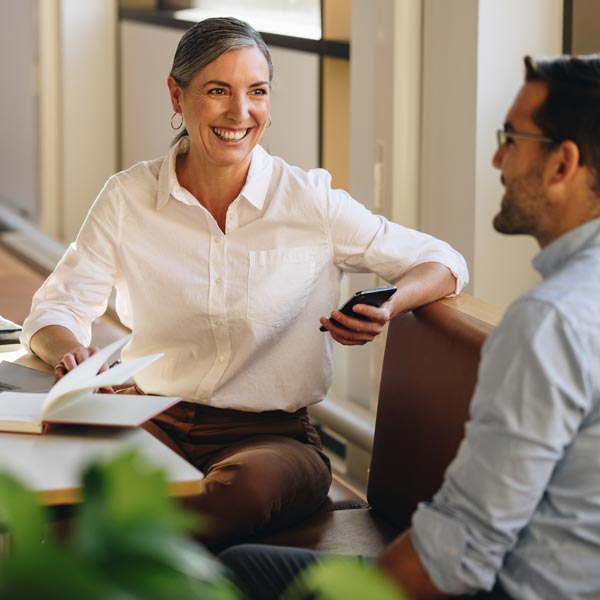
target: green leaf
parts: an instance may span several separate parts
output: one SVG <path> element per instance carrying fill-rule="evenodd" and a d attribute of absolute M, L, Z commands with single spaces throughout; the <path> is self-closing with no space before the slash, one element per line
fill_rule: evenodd
<path fill-rule="evenodd" d="M 137 454 L 128 451 L 106 462 L 91 465 L 83 474 L 83 502 L 78 508 L 69 540 L 60 544 L 49 537 L 44 541 L 44 513 L 39 507 L 35 496 L 16 481 L 7 476 L 0 476 L 0 523 L 6 531 L 10 531 L 10 553 L 0 554 L 0 600 L 30 599 L 61 600 L 171 600 L 176 597 L 191 600 L 237 600 L 242 595 L 235 585 L 226 578 L 224 568 L 199 544 L 190 539 L 187 534 L 198 520 L 187 513 L 167 494 L 167 481 L 162 472 L 145 464 Z"/>
<path fill-rule="evenodd" d="M 239 591 L 232 583 L 223 578 L 211 581 L 204 581 L 188 577 L 172 570 L 152 567 L 152 565 L 130 562 L 117 565 L 111 571 L 106 573 L 106 577 L 123 592 L 127 592 L 131 598 L 142 600 L 171 600 L 176 597 L 188 600 L 237 600 L 241 596 Z"/>
<path fill-rule="evenodd" d="M 311 565 L 297 578 L 283 595 L 282 600 L 299 600 L 305 598 L 308 593 L 312 593 L 316 600 L 380 600 L 409 600 L 406 596 L 380 571 L 376 567 L 357 558 L 351 557 L 333 557 L 324 559 Z"/>
<path fill-rule="evenodd" d="M 106 540 L 123 538 L 126 532 L 141 524 L 146 528 L 150 527 L 183 533 L 198 525 L 198 517 L 186 513 L 169 497 L 166 477 L 160 470 L 149 466 L 136 453 L 128 452 L 118 456 L 109 462 L 94 464 L 87 469 L 83 476 L 83 493 L 84 499 L 77 521 L 77 528 L 74 533 L 73 542 L 81 552 L 95 555 L 107 544 Z"/>
<path fill-rule="evenodd" d="M 92 465 L 83 473 L 83 491 L 87 509 L 94 509 L 100 514 L 105 514 L 115 524 L 122 522 L 157 520 L 180 531 L 187 530 L 192 524 L 193 517 L 182 512 L 168 495 L 168 482 L 163 471 L 150 465 L 137 453 L 130 451 L 118 456 L 109 462 Z"/>
<path fill-rule="evenodd" d="M 39 551 L 32 554 L 20 553 L 0 561 L 0 600 L 40 600 L 73 600 L 77 599 L 96 600 L 130 600 L 130 596 L 120 591 L 110 582 L 76 557 L 57 546 L 51 547 L 43 545 Z"/>
<path fill-rule="evenodd" d="M 28 490 L 15 478 L 5 473 L 0 473 L 0 530 L 4 532 L 10 532 L 10 546 L 11 552 L 34 552 L 39 549 L 44 536 L 45 526 L 45 514 L 38 504 L 36 496 Z"/>

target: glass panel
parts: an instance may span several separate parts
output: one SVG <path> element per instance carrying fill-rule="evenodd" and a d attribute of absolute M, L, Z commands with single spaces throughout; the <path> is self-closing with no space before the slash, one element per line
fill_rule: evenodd
<path fill-rule="evenodd" d="M 177 11 L 174 18 L 195 21 L 199 21 L 206 18 L 220 16 L 233 16 L 248 22 L 258 31 L 308 39 L 321 39 L 321 19 L 320 0 L 253 0 L 252 4 L 244 0 L 193 0 L 193 8 Z"/>

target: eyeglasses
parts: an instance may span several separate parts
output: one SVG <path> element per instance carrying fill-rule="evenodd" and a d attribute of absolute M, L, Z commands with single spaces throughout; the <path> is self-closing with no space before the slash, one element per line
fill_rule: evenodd
<path fill-rule="evenodd" d="M 500 149 L 508 140 L 521 139 L 537 140 L 537 141 L 545 143 L 555 143 L 555 140 L 542 135 L 536 134 L 524 133 L 520 133 L 512 131 L 507 131 L 499 128 L 496 132 L 497 138 L 498 148 Z"/>

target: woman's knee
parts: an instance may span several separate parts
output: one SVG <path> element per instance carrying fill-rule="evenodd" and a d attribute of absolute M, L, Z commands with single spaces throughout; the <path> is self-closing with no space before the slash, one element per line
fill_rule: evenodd
<path fill-rule="evenodd" d="M 280 440 L 265 440 L 253 446 L 225 456 L 211 464 L 206 473 L 202 498 L 198 508 L 243 536 L 259 532 L 268 525 L 279 527 L 294 523 L 314 512 L 327 496 L 330 483 L 330 473 L 328 467 L 313 448 L 298 448 L 299 442 L 284 439 Z"/>

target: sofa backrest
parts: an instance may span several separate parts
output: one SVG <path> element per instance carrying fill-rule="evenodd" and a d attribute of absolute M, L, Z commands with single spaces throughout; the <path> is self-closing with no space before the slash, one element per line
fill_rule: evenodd
<path fill-rule="evenodd" d="M 455 455 L 463 435 L 471 398 L 476 381 L 481 346 L 501 315 L 499 310 L 472 297 L 460 297 L 433 303 L 395 318 L 389 325 L 380 388 L 373 449 L 367 493 L 371 507 L 400 529 L 407 528 L 418 502 L 430 500 L 442 483 L 444 471 Z"/>

